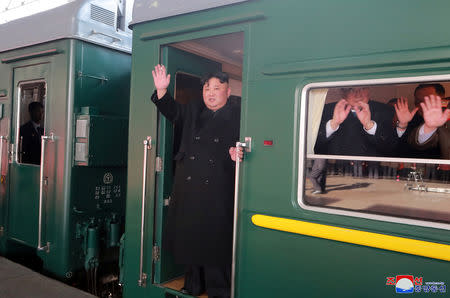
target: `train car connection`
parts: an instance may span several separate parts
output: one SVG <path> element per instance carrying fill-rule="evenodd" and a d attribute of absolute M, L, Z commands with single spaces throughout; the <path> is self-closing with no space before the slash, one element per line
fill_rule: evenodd
<path fill-rule="evenodd" d="M 417 295 L 448 295 L 450 264 L 450 227 L 449 182 L 444 169 L 450 165 L 449 157 L 420 155 L 413 157 L 392 151 L 387 146 L 372 154 L 351 151 L 358 143 L 347 140 L 347 152 L 339 153 L 315 150 L 325 106 L 342 99 L 342 88 L 351 89 L 362 88 L 370 93 L 370 100 L 384 107 L 391 98 L 407 97 L 411 110 L 414 104 L 414 90 L 420 84 L 438 84 L 450 89 L 449 34 L 446 26 L 450 4 L 444 0 L 425 5 L 419 1 L 272 1 L 268 0 L 196 1 L 184 6 L 180 1 L 143 1 L 135 1 L 132 24 L 133 38 L 124 266 L 124 297 L 192 297 L 181 292 L 183 269 L 176 265 L 164 246 L 164 222 L 170 203 L 170 191 L 173 178 L 173 147 L 175 143 L 173 129 L 157 111 L 149 97 L 153 91 L 151 70 L 158 63 L 165 64 L 173 80 L 168 89 L 180 103 L 200 93 L 194 86 L 202 73 L 219 69 L 230 73 L 233 80 L 231 88 L 241 100 L 241 146 L 247 150 L 243 163 L 236 166 L 235 228 L 232 297 L 391 297 L 412 291 Z M 313 161 L 324 159 L 328 162 L 327 193 L 313 194 L 307 175 Z M 395 169 L 396 174 L 380 175 L 382 169 Z"/>
<path fill-rule="evenodd" d="M 126 25 L 131 17 L 124 2 L 85 0 L 71 2 L 53 9 L 1 25 L 0 64 L 0 152 L 1 176 L 0 219 L 0 254 L 61 280 L 84 288 L 97 295 L 110 295 L 102 290 L 117 283 L 120 239 L 124 231 L 129 95 L 131 60 L 131 32 Z M 130 12 L 132 2 L 127 0 Z"/>

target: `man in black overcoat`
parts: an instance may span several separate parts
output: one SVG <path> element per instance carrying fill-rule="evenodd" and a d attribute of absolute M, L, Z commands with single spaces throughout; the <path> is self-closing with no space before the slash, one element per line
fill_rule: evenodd
<path fill-rule="evenodd" d="M 239 140 L 240 114 L 240 106 L 228 100 L 231 92 L 228 83 L 228 76 L 221 72 L 206 76 L 203 81 L 203 100 L 193 100 L 185 105 L 177 103 L 167 91 L 170 80 L 163 65 L 157 65 L 152 73 L 156 90 L 152 96 L 152 100 L 163 115 L 174 124 L 182 127 L 180 150 L 175 154 L 176 168 L 172 197 L 169 208 L 167 230 L 165 242 L 172 253 L 177 263 L 186 265 L 186 270 L 184 291 L 193 295 L 200 295 L 205 289 L 210 297 L 230 297 L 234 195 L 234 164 L 230 154 L 234 159 L 236 155 L 235 143 Z M 242 158 L 242 151 L 237 154 Z"/>
<path fill-rule="evenodd" d="M 28 107 L 29 112 L 31 120 L 24 124 L 20 128 L 20 134 L 22 145 L 21 147 L 22 151 L 22 163 L 34 164 L 38 165 L 40 164 L 41 150 L 41 136 L 43 135 L 44 131 L 43 127 L 41 127 L 41 123 L 43 112 L 43 107 L 42 103 L 38 102 L 31 102 Z"/>
<path fill-rule="evenodd" d="M 323 111 L 322 118 L 315 146 L 315 153 L 320 154 L 346 155 L 367 156 L 391 156 L 396 148 L 398 141 L 395 135 L 392 126 L 392 122 L 394 115 L 394 109 L 386 104 L 381 103 L 369 100 L 369 92 L 368 88 L 342 88 L 342 92 L 343 98 L 338 102 L 326 104 Z"/>

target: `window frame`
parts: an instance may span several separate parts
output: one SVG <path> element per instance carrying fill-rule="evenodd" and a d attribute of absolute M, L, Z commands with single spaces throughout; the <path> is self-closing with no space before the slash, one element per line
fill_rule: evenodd
<path fill-rule="evenodd" d="M 450 230 L 450 223 L 443 223 L 393 216 L 367 213 L 350 210 L 335 209 L 327 207 L 323 207 L 307 205 L 305 201 L 306 169 L 306 162 L 307 158 L 319 158 L 341 160 L 355 160 L 374 161 L 399 162 L 400 158 L 390 157 L 356 156 L 346 155 L 335 155 L 307 154 L 307 133 L 308 117 L 309 91 L 318 88 L 333 88 L 382 85 L 405 84 L 405 83 L 416 84 L 431 82 L 450 81 L 450 74 L 440 75 L 419 76 L 388 78 L 357 80 L 335 81 L 315 82 L 299 86 L 297 96 L 300 95 L 300 111 L 299 132 L 295 134 L 299 136 L 298 145 L 299 155 L 298 166 L 297 203 L 301 209 L 333 215 L 345 216 L 387 222 L 434 228 L 445 230 Z M 434 159 L 402 158 L 401 162 L 429 164 L 450 164 L 450 160 Z"/>
<path fill-rule="evenodd" d="M 21 123 L 20 125 L 21 113 L 21 99 L 23 87 L 22 89 L 23 85 L 43 83 L 46 91 L 45 95 L 43 99 L 44 111 L 45 112 L 46 105 L 46 101 L 48 89 L 48 82 L 44 79 L 36 79 L 34 80 L 27 80 L 18 82 L 17 87 L 17 98 L 16 102 L 17 106 L 16 125 L 15 132 L 15 141 L 14 150 L 15 154 L 14 159 L 15 163 L 22 165 L 33 166 L 41 166 L 39 165 L 27 163 L 24 163 L 19 160 L 19 153 L 20 155 L 19 149 L 21 150 L 20 145 L 21 147 L 20 140 L 20 131 Z M 45 121 L 44 124 L 44 136 L 45 134 Z M 44 119 L 46 118 L 44 115 Z"/>

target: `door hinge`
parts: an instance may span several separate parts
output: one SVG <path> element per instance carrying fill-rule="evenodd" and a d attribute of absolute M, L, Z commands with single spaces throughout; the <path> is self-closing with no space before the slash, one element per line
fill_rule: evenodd
<path fill-rule="evenodd" d="M 2 226 L 0 226 L 0 237 L 2 237 L 4 233 L 4 227 Z"/>
<path fill-rule="evenodd" d="M 160 250 L 159 246 L 153 246 L 152 257 L 153 261 L 155 262 L 159 261 L 160 257 Z"/>
<path fill-rule="evenodd" d="M 11 163 L 12 163 L 14 156 L 15 152 L 15 148 L 14 144 L 10 144 L 10 149 L 8 153 L 8 162 Z"/>
<path fill-rule="evenodd" d="M 156 163 L 155 168 L 156 172 L 161 172 L 162 170 L 162 158 L 160 157 L 156 157 Z"/>

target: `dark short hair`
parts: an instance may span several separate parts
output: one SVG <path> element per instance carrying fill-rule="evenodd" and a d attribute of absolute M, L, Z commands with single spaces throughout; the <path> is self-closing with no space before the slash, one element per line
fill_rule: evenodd
<path fill-rule="evenodd" d="M 343 98 L 347 98 L 350 93 L 354 91 L 354 89 L 362 89 L 369 88 L 366 86 L 356 86 L 354 87 L 346 87 L 340 88 L 341 94 L 341 95 Z"/>
<path fill-rule="evenodd" d="M 217 78 L 220 82 L 221 83 L 229 83 L 229 77 L 227 73 L 223 72 L 217 72 L 213 73 L 209 73 L 202 77 L 201 81 L 201 85 L 202 87 L 212 78 Z"/>
<path fill-rule="evenodd" d="M 437 83 L 432 83 L 428 84 L 421 84 L 417 86 L 414 92 L 414 96 L 416 96 L 416 93 L 420 90 L 426 88 L 430 88 L 430 87 L 435 89 L 436 94 L 442 97 L 445 95 L 445 89 L 441 84 Z"/>
<path fill-rule="evenodd" d="M 31 102 L 28 106 L 28 111 L 31 113 L 38 108 L 38 107 L 43 108 L 43 104 L 40 102 Z"/>

